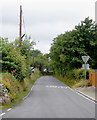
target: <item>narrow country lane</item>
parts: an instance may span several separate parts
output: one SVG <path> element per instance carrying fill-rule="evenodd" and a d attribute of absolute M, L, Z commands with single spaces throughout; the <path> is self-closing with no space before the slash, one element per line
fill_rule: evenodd
<path fill-rule="evenodd" d="M 43 76 L 37 80 L 33 86 L 29 95 L 20 103 L 15 107 L 13 108 L 4 115 L 3 114 L 3 118 L 95 118 L 95 103 L 88 99 L 80 95 L 70 88 L 58 80 L 54 78 L 51 76 Z"/>

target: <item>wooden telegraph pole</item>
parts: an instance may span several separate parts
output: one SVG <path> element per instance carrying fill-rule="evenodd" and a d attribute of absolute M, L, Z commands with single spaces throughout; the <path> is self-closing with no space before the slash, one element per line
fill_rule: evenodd
<path fill-rule="evenodd" d="M 21 47 L 22 37 L 21 39 L 22 31 L 22 6 L 20 4 L 20 36 L 19 34 L 20 41 L 20 45 Z"/>

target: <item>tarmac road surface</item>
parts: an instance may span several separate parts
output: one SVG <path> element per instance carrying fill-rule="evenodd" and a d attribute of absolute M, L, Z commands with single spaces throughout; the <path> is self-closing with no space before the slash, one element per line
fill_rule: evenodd
<path fill-rule="evenodd" d="M 21 102 L 15 107 L 6 112 L 4 115 L 1 116 L 4 118 L 95 118 L 95 103 L 91 100 L 87 99 L 87 98 L 79 94 L 75 91 L 73 90 L 63 83 L 51 76 L 43 76 L 39 78 L 32 87 L 30 93 L 26 96 L 22 102 Z"/>

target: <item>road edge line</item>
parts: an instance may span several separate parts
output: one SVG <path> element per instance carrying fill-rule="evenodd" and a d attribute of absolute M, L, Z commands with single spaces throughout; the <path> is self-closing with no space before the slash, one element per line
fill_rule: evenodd
<path fill-rule="evenodd" d="M 27 94 L 22 100 L 25 100 L 30 94 L 34 86 L 33 84 L 30 90 Z"/>
<path fill-rule="evenodd" d="M 67 87 L 78 94 L 88 100 L 94 103 L 96 103 L 96 101 L 95 101 L 88 96 L 86 95 L 83 94 L 85 93 L 82 93 L 76 90 L 69 87 Z"/>
<path fill-rule="evenodd" d="M 1 118 L 4 114 L 5 116 L 5 113 L 1 113 L 3 114 L 0 114 L 0 116 Z"/>
<path fill-rule="evenodd" d="M 96 103 L 97 103 L 97 100 L 91 97 L 86 94 L 85 94 L 82 92 L 76 90 L 77 92 L 88 98 Z"/>

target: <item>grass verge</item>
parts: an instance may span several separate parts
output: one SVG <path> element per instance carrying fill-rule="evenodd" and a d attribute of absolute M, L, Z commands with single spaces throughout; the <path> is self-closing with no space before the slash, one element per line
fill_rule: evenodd
<path fill-rule="evenodd" d="M 10 104 L 6 104 L 0 107 L 2 109 L 11 108 L 17 105 L 27 94 L 30 90 L 32 85 L 35 83 L 33 82 L 30 84 L 29 85 L 26 90 L 21 93 L 13 100 L 12 101 Z"/>
<path fill-rule="evenodd" d="M 59 80 L 70 87 L 71 88 L 75 89 L 80 87 L 84 87 L 85 85 L 85 80 L 83 79 L 68 79 L 67 77 L 63 77 L 60 75 L 53 75 L 53 77 Z M 91 86 L 91 81 L 90 80 L 86 80 L 86 86 L 88 86 L 86 87 Z"/>
<path fill-rule="evenodd" d="M 66 77 L 62 77 L 61 75 L 53 75 L 53 77 L 59 80 L 65 84 L 72 88 L 72 86 L 73 86 L 75 81 L 73 80 L 71 80 Z"/>
<path fill-rule="evenodd" d="M 0 105 L 0 109 L 5 109 L 14 107 L 19 103 L 20 103 L 23 98 L 27 95 L 31 88 L 34 83 L 41 75 L 37 70 L 34 74 L 33 72 L 32 75 L 28 78 L 26 78 L 24 83 L 22 83 L 22 85 L 24 88 L 22 92 L 19 92 L 16 98 L 12 99 L 10 104 L 5 104 L 1 106 Z"/>

